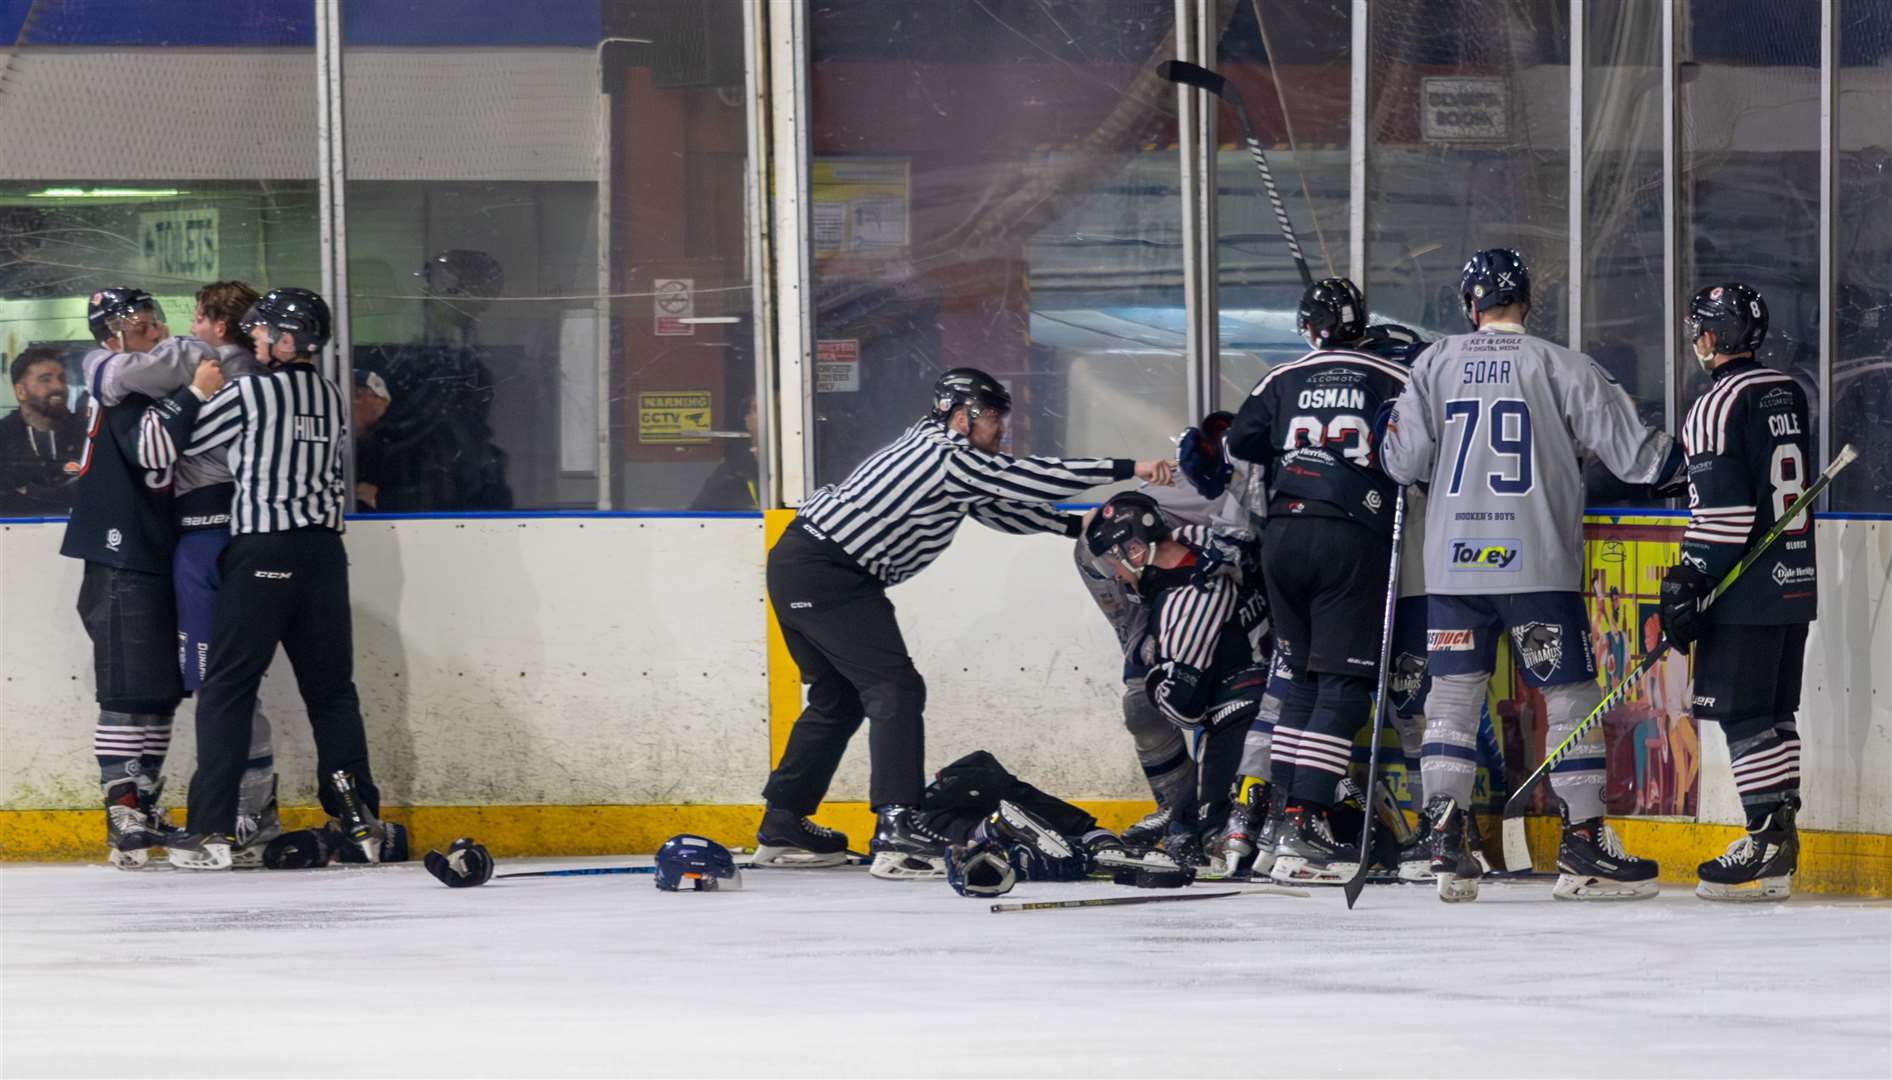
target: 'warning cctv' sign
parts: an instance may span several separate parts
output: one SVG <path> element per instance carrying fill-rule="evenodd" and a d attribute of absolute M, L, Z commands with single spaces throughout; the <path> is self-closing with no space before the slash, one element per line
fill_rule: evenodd
<path fill-rule="evenodd" d="M 639 393 L 638 398 L 638 443 L 643 444 L 700 444 L 708 441 L 711 428 L 711 393 L 707 391 Z"/>

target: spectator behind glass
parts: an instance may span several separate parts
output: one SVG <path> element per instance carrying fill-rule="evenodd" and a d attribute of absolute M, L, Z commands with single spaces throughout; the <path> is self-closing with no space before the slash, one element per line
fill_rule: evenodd
<path fill-rule="evenodd" d="M 751 396 L 745 399 L 744 428 L 748 436 L 747 441 L 733 442 L 726 447 L 724 459 L 704 484 L 691 504 L 689 509 L 754 509 L 758 507 L 758 467 L 755 446 L 757 431 L 756 400 Z"/>
<path fill-rule="evenodd" d="M 11 364 L 10 375 L 20 408 L 0 421 L 0 515 L 33 516 L 66 514 L 71 508 L 85 442 L 85 422 L 68 408 L 69 392 L 61 349 L 42 345 L 25 348 Z"/>
<path fill-rule="evenodd" d="M 368 439 L 367 435 L 383 417 L 392 403 L 391 394 L 383 377 L 377 372 L 358 367 L 354 371 L 354 385 L 351 409 L 351 425 L 358 441 L 358 452 L 355 489 L 358 508 L 365 511 L 377 511 L 381 477 L 380 472 L 380 438 Z"/>

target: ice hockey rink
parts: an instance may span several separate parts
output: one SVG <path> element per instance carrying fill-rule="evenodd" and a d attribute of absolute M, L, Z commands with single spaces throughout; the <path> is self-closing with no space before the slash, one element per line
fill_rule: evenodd
<path fill-rule="evenodd" d="M 1 1072 L 8 1076 L 560 1075 L 1007 1076 L 1892 1076 L 1892 904 L 1799 896 L 1785 905 L 1710 906 L 1675 886 L 1653 901 L 1622 904 L 1553 902 L 1547 881 L 1489 884 L 1476 905 L 1441 905 L 1428 887 L 1372 886 L 1349 913 L 1334 889 L 1302 899 L 1255 895 L 1187 903 L 997 914 L 938 883 L 884 883 L 856 870 L 747 872 L 741 893 L 660 894 L 643 875 L 526 879 L 449 891 L 415 865 L 299 872 L 194 875 L 157 869 L 133 875 L 93 865 L 0 868 Z M 1133 894 L 1112 885 L 1021 884 L 1007 902 Z M 628 860 L 501 860 L 499 871 L 628 864 Z"/>

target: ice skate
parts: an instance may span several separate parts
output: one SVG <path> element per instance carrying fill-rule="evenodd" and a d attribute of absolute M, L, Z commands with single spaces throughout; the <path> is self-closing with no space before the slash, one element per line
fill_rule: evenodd
<path fill-rule="evenodd" d="M 1397 870 L 1399 881 L 1413 883 L 1433 881 L 1436 876 L 1432 868 L 1432 850 L 1431 835 L 1437 822 L 1437 815 L 1443 810 L 1436 799 L 1426 804 L 1420 815 L 1418 825 L 1410 840 L 1400 848 Z"/>
<path fill-rule="evenodd" d="M 945 877 L 946 873 L 945 859 L 946 839 L 921 826 L 916 820 L 913 808 L 895 805 L 882 808 L 878 817 L 876 832 L 868 848 L 874 857 L 869 872 L 874 877 L 889 880 L 920 880 Z"/>
<path fill-rule="evenodd" d="M 337 770 L 331 777 L 342 806 L 342 815 L 330 820 L 329 826 L 339 837 L 335 852 L 342 863 L 360 864 L 404 862 L 409 858 L 407 834 L 405 827 L 395 822 L 381 820 L 361 801 L 355 777 L 343 770 Z"/>
<path fill-rule="evenodd" d="M 822 868 L 843 865 L 847 860 L 848 838 L 841 832 L 823 827 L 788 809 L 768 807 L 756 832 L 757 849 L 751 862 L 757 867 L 778 868 Z"/>
<path fill-rule="evenodd" d="M 1199 870 L 1209 865 L 1198 829 L 1193 825 L 1182 825 L 1172 819 L 1170 830 L 1163 838 L 1159 846 L 1162 853 L 1167 855 L 1178 868 L 1191 871 Z"/>
<path fill-rule="evenodd" d="M 232 869 L 232 849 L 234 838 L 227 835 L 215 834 L 177 834 L 166 840 L 170 865 L 179 869 L 213 871 Z"/>
<path fill-rule="evenodd" d="M 994 839 L 1010 844 L 1022 844 L 1051 860 L 1071 859 L 1075 851 L 1070 843 L 1040 818 L 1014 803 L 1002 800 L 997 809 L 980 828 Z"/>
<path fill-rule="evenodd" d="M 1167 806 L 1160 806 L 1155 810 L 1124 829 L 1119 835 L 1126 846 L 1132 848 L 1144 848 L 1153 847 L 1159 843 L 1166 834 L 1173 813 Z"/>
<path fill-rule="evenodd" d="M 1293 884 L 1342 884 L 1351 878 L 1358 868 L 1361 856 L 1355 846 L 1335 840 L 1325 812 L 1312 806 L 1289 808 L 1280 832 L 1270 876 L 1274 881 Z"/>
<path fill-rule="evenodd" d="M 1654 897 L 1659 892 L 1658 863 L 1626 854 L 1613 830 L 1599 817 L 1572 824 L 1566 819 L 1558 854 L 1559 879 L 1553 889 L 1553 897 L 1568 900 L 1632 900 Z"/>
<path fill-rule="evenodd" d="M 1254 866 L 1259 849 L 1256 836 L 1270 806 L 1272 785 L 1264 781 L 1250 785 L 1244 798 L 1237 798 L 1232 802 L 1226 823 L 1213 836 L 1207 846 L 1207 854 L 1211 865 L 1219 876 L 1235 880 L 1247 880 L 1254 872 Z M 1271 850 L 1268 870 L 1273 867 Z"/>
<path fill-rule="evenodd" d="M 1699 865 L 1696 895 L 1706 900 L 1744 902 L 1787 900 L 1791 895 L 1791 880 L 1797 866 L 1798 841 L 1794 805 L 1784 802 L 1758 824 L 1731 844 L 1724 854 Z"/>
<path fill-rule="evenodd" d="M 263 867 L 264 853 L 270 843 L 282 834 L 277 801 L 277 777 L 272 773 L 267 775 L 245 776 L 239 798 L 239 810 L 236 822 L 235 842 L 232 848 L 232 865 L 240 870 Z"/>
<path fill-rule="evenodd" d="M 149 862 L 150 849 L 164 845 L 165 835 L 152 828 L 151 821 L 134 779 L 124 778 L 105 786 L 104 793 L 107 832 L 108 858 L 111 865 L 120 869 L 135 870 L 144 868 Z"/>
<path fill-rule="evenodd" d="M 1476 901 L 1483 868 L 1471 849 L 1472 826 L 1469 813 L 1448 795 L 1435 795 L 1428 802 L 1424 816 L 1432 821 L 1428 839 L 1431 856 L 1429 865 L 1436 882 L 1440 900 L 1451 903 Z"/>

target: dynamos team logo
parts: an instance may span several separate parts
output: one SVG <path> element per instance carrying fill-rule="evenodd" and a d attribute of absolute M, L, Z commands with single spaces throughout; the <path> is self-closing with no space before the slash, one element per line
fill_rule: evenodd
<path fill-rule="evenodd" d="M 1559 625 L 1540 622 L 1529 622 L 1515 627 L 1512 632 L 1520 663 L 1540 680 L 1546 679 L 1554 673 L 1561 664 L 1564 654 L 1563 629 Z"/>
<path fill-rule="evenodd" d="M 1426 670 L 1426 657 L 1402 651 L 1393 661 L 1388 685 L 1394 703 L 1401 712 L 1410 712 L 1424 681 Z"/>

